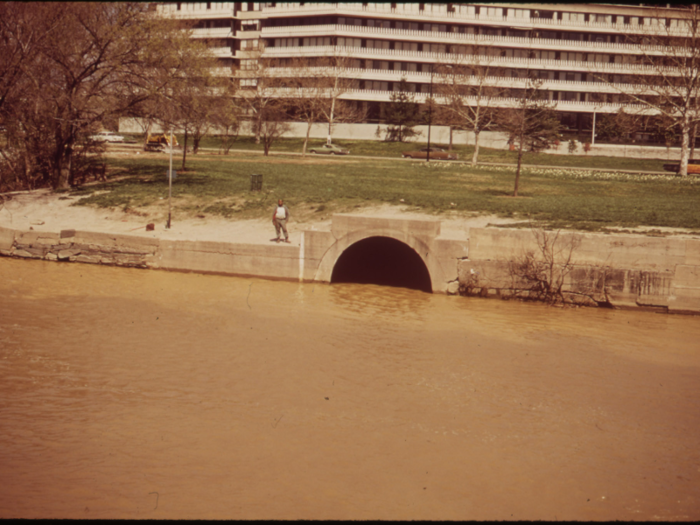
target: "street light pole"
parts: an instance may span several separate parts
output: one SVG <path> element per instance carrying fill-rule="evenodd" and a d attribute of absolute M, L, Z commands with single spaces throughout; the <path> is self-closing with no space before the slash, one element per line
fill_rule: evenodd
<path fill-rule="evenodd" d="M 171 128 L 170 137 L 170 155 L 169 178 L 169 187 L 168 210 L 168 219 L 166 229 L 170 229 L 171 225 L 171 205 L 172 183 L 172 164 L 173 158 L 172 160 L 173 152 L 173 132 Z"/>
<path fill-rule="evenodd" d="M 593 112 L 592 134 L 591 146 L 595 144 L 595 137 L 596 117 L 596 107 L 594 107 Z"/>
<path fill-rule="evenodd" d="M 430 160 L 430 144 L 431 134 L 432 112 L 432 105 L 433 83 L 433 76 L 434 68 L 432 62 L 430 65 L 430 77 L 429 100 L 429 117 L 428 126 L 427 149 L 427 157 L 426 161 L 429 162 Z"/>

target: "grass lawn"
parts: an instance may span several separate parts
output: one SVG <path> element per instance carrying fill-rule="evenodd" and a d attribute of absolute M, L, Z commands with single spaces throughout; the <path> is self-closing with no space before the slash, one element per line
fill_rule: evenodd
<path fill-rule="evenodd" d="M 233 153 L 226 156 L 207 152 L 188 156 L 186 172 L 179 172 L 173 187 L 173 213 L 181 216 L 216 215 L 231 218 L 266 217 L 279 197 L 286 200 L 298 220 L 309 218 L 325 219 L 332 213 L 352 210 L 366 205 L 386 203 L 407 205 L 411 210 L 437 214 L 448 212 L 493 214 L 522 220 L 523 225 L 598 231 L 613 227 L 628 228 L 639 226 L 687 228 L 700 232 L 700 177 L 681 178 L 670 175 L 645 175 L 565 169 L 526 168 L 521 177 L 519 197 L 513 199 L 514 168 L 483 166 L 473 167 L 465 162 L 426 162 L 397 159 L 397 152 L 407 149 L 406 144 L 365 143 L 342 141 L 343 145 L 351 148 L 353 155 L 345 157 L 275 155 L 270 157 L 247 153 Z M 121 208 L 127 210 L 152 210 L 167 201 L 168 187 L 166 175 L 168 155 L 156 154 L 125 158 L 109 157 L 108 162 L 112 172 L 121 176 L 108 182 L 69 190 L 71 194 L 82 197 L 76 204 Z M 545 156 L 544 164 L 553 165 L 555 160 L 564 159 L 594 168 L 596 162 L 604 162 L 618 169 L 636 169 L 624 162 L 631 159 Z M 510 152 L 485 149 L 481 159 L 500 158 L 492 162 L 510 162 Z M 300 140 L 280 141 L 273 151 L 300 151 Z M 250 174 L 263 174 L 263 192 L 250 192 Z M 373 150 L 383 148 L 390 159 L 357 159 L 354 154 L 374 155 Z M 652 170 L 652 161 L 644 160 L 637 169 Z M 458 150 L 462 159 L 471 157 L 462 150 Z M 174 161 L 175 170 L 181 165 L 181 159 Z"/>
<path fill-rule="evenodd" d="M 541 165 L 567 167 L 583 167 L 616 170 L 663 171 L 663 164 L 669 163 L 668 160 L 594 156 L 588 155 L 555 155 L 544 153 L 525 153 L 523 163 L 529 165 Z M 349 140 L 334 140 L 335 144 L 350 149 L 352 156 L 374 156 L 399 159 L 403 151 L 415 150 L 425 146 L 425 142 L 407 143 Z M 517 152 L 481 147 L 478 162 L 513 164 L 517 163 Z M 287 152 L 300 153 L 302 149 L 303 139 L 281 139 L 275 142 L 272 149 L 273 152 Z M 232 150 L 247 150 L 263 152 L 263 145 L 255 143 L 253 137 L 241 137 L 233 143 Z M 453 152 L 457 153 L 461 161 L 470 162 L 474 151 L 474 146 L 453 145 Z M 215 137 L 204 137 L 200 147 L 216 150 L 220 148 L 220 140 Z M 309 147 L 322 145 L 326 141 L 322 139 L 310 139 Z M 437 147 L 449 148 L 446 144 L 432 144 Z M 566 143 L 559 146 L 562 151 L 566 148 Z"/>

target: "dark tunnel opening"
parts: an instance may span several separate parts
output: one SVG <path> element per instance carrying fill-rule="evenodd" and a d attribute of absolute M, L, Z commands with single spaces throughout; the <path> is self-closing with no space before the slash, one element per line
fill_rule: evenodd
<path fill-rule="evenodd" d="M 430 275 L 425 264 L 419 255 L 410 247 L 404 243 L 390 237 L 371 237 L 357 242 L 349 247 L 341 254 L 334 267 L 331 278 L 331 283 L 348 283 L 375 284 L 413 289 L 431 293 L 432 289 Z"/>

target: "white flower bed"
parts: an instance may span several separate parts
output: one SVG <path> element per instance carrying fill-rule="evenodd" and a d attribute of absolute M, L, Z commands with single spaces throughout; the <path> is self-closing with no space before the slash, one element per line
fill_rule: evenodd
<path fill-rule="evenodd" d="M 638 182 L 659 181 L 680 184 L 693 185 L 700 184 L 700 177 L 680 177 L 673 174 L 648 174 L 590 170 L 571 168 L 536 168 L 523 166 L 522 173 L 527 174 L 566 179 L 609 180 Z M 475 167 L 468 163 L 440 162 L 426 163 L 422 165 L 429 169 L 450 169 L 454 168 L 509 173 L 515 173 L 516 168 L 509 166 L 495 166 L 479 165 Z"/>

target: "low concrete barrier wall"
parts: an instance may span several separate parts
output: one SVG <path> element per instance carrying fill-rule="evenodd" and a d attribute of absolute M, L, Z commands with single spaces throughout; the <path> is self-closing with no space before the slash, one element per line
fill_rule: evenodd
<path fill-rule="evenodd" d="M 560 268 L 568 262 L 563 290 L 575 303 L 621 307 L 642 307 L 677 313 L 700 313 L 700 239 L 657 238 L 638 235 L 614 235 L 562 232 L 555 238 L 555 233 L 549 232 L 550 248 L 544 248 L 531 230 L 471 228 L 468 259 L 459 260 L 459 279 L 461 293 L 466 295 L 493 296 L 522 296 L 533 283 L 524 278 L 516 265 L 528 253 L 540 261 L 550 260 Z"/>
<path fill-rule="evenodd" d="M 176 241 L 128 235 L 67 230 L 56 232 L 21 231 L 0 227 L 0 255 L 60 261 L 65 261 L 291 280 L 329 282 L 337 258 L 352 244 L 368 237 L 391 237 L 411 246 L 423 260 L 431 276 L 433 291 L 495 297 L 522 296 L 531 284 L 514 270 L 514 266 L 527 252 L 540 259 L 546 256 L 533 231 L 495 228 L 471 228 L 468 241 L 440 238 L 440 222 L 435 220 L 422 221 L 336 215 L 330 231 L 304 231 L 300 246 L 249 244 L 196 241 Z M 549 254 L 554 266 L 561 266 L 570 252 L 563 291 L 580 304 L 653 309 L 666 312 L 700 314 L 700 239 L 657 238 L 638 235 L 614 235 L 562 232 L 555 239 L 550 231 L 551 250 Z"/>

